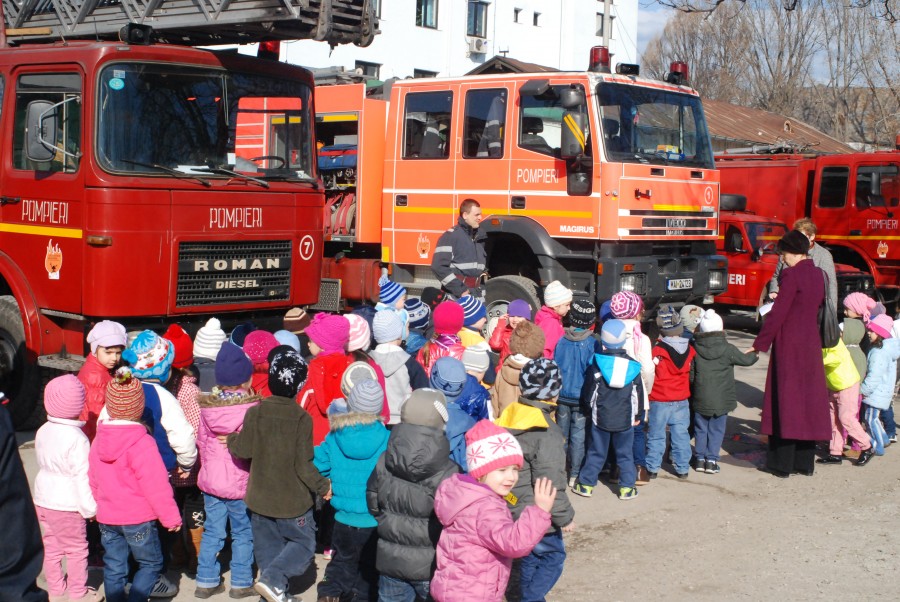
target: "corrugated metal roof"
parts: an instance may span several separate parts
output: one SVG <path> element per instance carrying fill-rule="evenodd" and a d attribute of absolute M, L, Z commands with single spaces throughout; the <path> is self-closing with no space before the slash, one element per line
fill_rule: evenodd
<path fill-rule="evenodd" d="M 498 55 L 496 55 L 469 72 L 465 75 L 475 75 L 501 73 L 522 73 L 545 72 L 555 72 L 560 70 L 550 67 L 526 62 Z"/>
<path fill-rule="evenodd" d="M 854 152 L 853 148 L 799 120 L 763 110 L 739 106 L 726 102 L 703 99 L 703 106 L 715 152 L 721 152 L 729 148 L 737 148 L 751 146 L 755 144 L 776 144 L 781 143 L 799 145 L 813 152 L 836 153 L 847 153 Z"/>

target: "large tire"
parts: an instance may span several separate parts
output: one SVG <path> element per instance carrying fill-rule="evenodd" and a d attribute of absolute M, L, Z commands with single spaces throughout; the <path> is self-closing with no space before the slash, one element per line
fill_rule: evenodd
<path fill-rule="evenodd" d="M 40 370 L 36 363 L 27 361 L 24 327 L 18 306 L 13 296 L 0 296 L 0 389 L 10 401 L 8 406 L 13 422 L 18 431 L 36 427 L 42 418 L 42 408 L 39 402 L 40 380 Z"/>
<path fill-rule="evenodd" d="M 487 281 L 486 288 L 486 303 L 488 319 L 501 316 L 506 313 L 509 303 L 516 299 L 522 299 L 528 302 L 532 309 L 532 319 L 542 305 L 537 292 L 537 286 L 535 282 L 522 276 L 498 276 Z"/>

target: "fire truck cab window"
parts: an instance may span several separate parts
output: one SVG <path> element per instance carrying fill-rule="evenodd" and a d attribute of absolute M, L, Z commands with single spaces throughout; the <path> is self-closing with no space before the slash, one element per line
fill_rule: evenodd
<path fill-rule="evenodd" d="M 507 103 L 507 91 L 503 89 L 492 89 L 488 90 L 473 90 L 466 93 L 463 158 L 502 158 L 504 151 L 504 139 Z"/>
<path fill-rule="evenodd" d="M 81 105 L 82 83 L 80 73 L 35 73 L 22 75 L 17 79 L 15 118 L 13 141 L 13 165 L 16 169 L 46 172 L 60 172 L 71 173 L 77 170 L 81 153 Z M 56 131 L 54 140 L 40 138 L 40 145 L 46 150 L 48 159 L 39 161 L 30 159 L 27 152 L 29 122 L 28 124 L 29 106 L 32 106 L 32 114 L 43 123 L 52 119 L 52 127 L 47 127 L 47 131 Z M 36 113 L 34 107 L 42 106 Z"/>
<path fill-rule="evenodd" d="M 450 145 L 449 144 L 453 98 L 452 92 L 448 91 L 413 93 L 406 95 L 404 119 L 404 140 L 403 159 L 445 159 L 449 157 Z"/>
<path fill-rule="evenodd" d="M 713 168 L 713 156 L 707 126 L 699 97 L 691 95 L 652 88 L 605 82 L 598 84 L 596 95 L 600 106 L 603 141 L 608 158 L 613 161 Z"/>
<path fill-rule="evenodd" d="M 524 149 L 542 154 L 556 157 L 560 157 L 562 120 L 566 112 L 578 111 L 586 112 L 586 106 L 582 105 L 576 109 L 564 107 L 560 101 L 560 92 L 571 87 L 569 84 L 549 86 L 546 92 L 538 95 L 520 94 L 519 129 L 518 146 Z M 585 114 L 585 119 L 581 122 L 585 124 L 584 138 L 588 141 L 585 146 L 585 154 L 590 155 L 589 121 Z"/>
<path fill-rule="evenodd" d="M 822 171 L 819 195 L 819 206 L 823 208 L 839 208 L 845 206 L 847 197 L 849 177 L 849 168 L 845 167 L 825 167 Z"/>
<path fill-rule="evenodd" d="M 900 202 L 900 170 L 896 164 L 890 165 L 867 165 L 858 167 L 856 175 L 856 207 L 862 209 L 873 207 L 896 207 Z"/>
<path fill-rule="evenodd" d="M 265 75 L 231 72 L 221 69 L 164 64 L 116 63 L 100 72 L 96 153 L 100 166 L 111 172 L 162 176 L 183 175 L 192 178 L 233 177 L 235 172 L 255 178 L 312 181 L 315 177 L 315 150 L 311 141 L 310 86 L 289 78 L 279 79 Z"/>

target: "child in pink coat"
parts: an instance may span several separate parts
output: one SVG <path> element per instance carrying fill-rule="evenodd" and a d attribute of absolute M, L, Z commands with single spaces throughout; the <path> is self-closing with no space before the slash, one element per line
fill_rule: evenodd
<path fill-rule="evenodd" d="M 144 392 L 140 381 L 132 376 L 129 368 L 121 368 L 107 388 L 106 411 L 108 418 L 99 422 L 97 434 L 90 451 L 88 476 L 92 493 L 97 503 L 97 516 L 104 548 L 104 588 L 108 602 L 147 600 L 162 570 L 163 558 L 157 528 L 157 521 L 172 533 L 181 529 L 181 519 L 169 481 L 169 476 L 154 440 L 140 420 L 144 410 Z M 127 598 L 125 593 L 130 554 L 138 565 Z"/>
<path fill-rule="evenodd" d="M 35 439 L 35 447 L 39 470 L 35 482 L 33 498 L 43 533 L 44 553 L 43 567 L 51 602 L 66 600 L 92 602 L 102 600 L 95 590 L 87 588 L 88 550 L 86 519 L 94 518 L 97 508 L 88 481 L 88 468 L 90 444 L 82 429 L 84 422 L 77 420 L 85 404 L 85 389 L 76 376 L 69 374 L 52 379 L 45 388 L 43 399 L 49 421 L 38 430 Z M 62 558 L 67 559 L 66 572 L 62 570 Z"/>
<path fill-rule="evenodd" d="M 527 556 L 552 524 L 550 512 L 557 492 L 548 479 L 538 479 L 535 484 L 535 506 L 526 507 L 517 522 L 513 520 L 505 499 L 515 485 L 524 462 L 523 453 L 518 441 L 509 432 L 487 420 L 481 420 L 466 433 L 468 475 L 453 475 L 438 487 L 435 497 L 435 514 L 443 526 L 437 549 L 437 569 L 431 582 L 430 593 L 437 602 L 499 602 L 504 599 L 513 559 Z"/>
<path fill-rule="evenodd" d="M 553 359 L 557 342 L 563 337 L 564 333 L 563 319 L 569 312 L 573 296 L 573 292 L 555 279 L 544 289 L 544 304 L 535 316 L 534 323 L 545 333 L 545 343 L 543 357 Z"/>

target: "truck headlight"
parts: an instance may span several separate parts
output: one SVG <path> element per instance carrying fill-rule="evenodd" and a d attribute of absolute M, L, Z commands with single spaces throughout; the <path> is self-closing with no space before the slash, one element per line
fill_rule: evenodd
<path fill-rule="evenodd" d="M 714 290 L 724 290 L 726 287 L 726 272 L 722 270 L 709 270 L 709 289 Z"/>
<path fill-rule="evenodd" d="M 625 274 L 621 275 L 619 283 L 619 290 L 633 292 L 640 295 L 645 293 L 645 275 L 641 274 L 632 274 Z"/>

